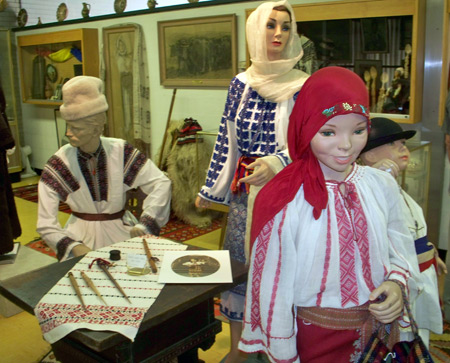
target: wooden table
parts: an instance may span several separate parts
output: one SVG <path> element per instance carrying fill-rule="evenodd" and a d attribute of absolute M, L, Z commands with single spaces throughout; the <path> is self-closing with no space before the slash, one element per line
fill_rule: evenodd
<path fill-rule="evenodd" d="M 231 260 L 233 279 L 233 284 L 166 284 L 157 299 L 146 313 L 134 342 L 118 333 L 105 331 L 95 331 L 84 329 L 76 330 L 52 345 L 56 358 L 62 362 L 144 362 L 167 362 L 178 356 L 178 362 L 197 362 L 197 346 L 204 350 L 209 349 L 214 342 L 216 334 L 221 331 L 221 322 L 215 319 L 213 297 L 219 293 L 245 281 L 247 277 L 247 269 L 243 263 Z M 40 300 L 82 257 L 78 257 L 61 263 L 56 263 L 40 269 L 15 277 L 0 282 L 0 293 L 27 312 L 34 314 L 34 308 Z"/>

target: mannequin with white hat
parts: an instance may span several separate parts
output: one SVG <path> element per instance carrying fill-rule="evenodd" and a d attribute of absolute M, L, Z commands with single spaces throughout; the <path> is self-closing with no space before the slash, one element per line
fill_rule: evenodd
<path fill-rule="evenodd" d="M 39 184 L 39 204 L 37 230 L 45 241 L 57 254 L 59 260 L 81 255 L 93 250 L 130 238 L 146 234 L 158 235 L 161 227 L 168 221 L 170 209 L 171 181 L 145 155 L 123 140 L 101 136 L 106 122 L 107 101 L 103 93 L 103 82 L 96 77 L 80 76 L 70 79 L 63 87 L 63 104 L 60 109 L 61 115 L 66 121 L 66 134 L 70 143 L 63 146 L 50 158 L 43 170 Z M 147 195 L 143 203 L 143 211 L 138 221 L 130 212 L 124 210 L 127 190 L 139 188 Z M 65 227 L 61 227 L 58 220 L 58 204 L 63 201 L 68 204 L 73 212 Z"/>

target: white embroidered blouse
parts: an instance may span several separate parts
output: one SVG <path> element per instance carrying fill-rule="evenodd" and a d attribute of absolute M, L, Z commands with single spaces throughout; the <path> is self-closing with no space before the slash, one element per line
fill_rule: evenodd
<path fill-rule="evenodd" d="M 355 165 L 345 181 L 346 198 L 341 191 L 340 183 L 328 181 L 326 185 L 328 192 L 328 205 L 318 220 L 314 219 L 311 205 L 305 201 L 302 186 L 295 198 L 266 225 L 253 245 L 250 264 L 243 332 L 239 348 L 246 352 L 265 351 L 272 361 L 298 362 L 296 347 L 294 306 L 309 307 L 315 306 L 335 308 L 347 308 L 362 305 L 368 301 L 370 292 L 387 279 L 394 279 L 405 285 L 412 275 L 418 284 L 420 279 L 413 241 L 406 225 L 401 207 L 398 187 L 394 179 L 384 172 L 372 168 Z"/>

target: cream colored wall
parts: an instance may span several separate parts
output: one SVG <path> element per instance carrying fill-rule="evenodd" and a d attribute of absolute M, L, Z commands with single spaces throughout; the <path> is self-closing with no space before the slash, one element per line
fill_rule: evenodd
<path fill-rule="evenodd" d="M 245 61 L 245 9 L 255 8 L 261 2 L 245 2 L 231 4 L 179 10 L 105 20 L 46 28 L 38 31 L 41 33 L 72 29 L 82 27 L 95 27 L 99 29 L 99 44 L 102 45 L 102 28 L 114 25 L 131 22 L 140 24 L 144 30 L 147 48 L 150 80 L 150 94 L 152 125 L 152 156 L 156 155 L 158 149 L 161 145 L 167 119 L 172 95 L 172 89 L 167 89 L 160 85 L 158 49 L 157 22 L 161 21 L 210 16 L 221 14 L 237 14 L 238 52 L 238 61 Z M 205 130 L 213 130 L 217 129 L 221 118 L 227 93 L 227 89 L 178 89 L 172 115 L 172 119 L 182 119 L 189 117 L 197 119 Z M 57 149 L 56 131 L 54 121 L 53 110 L 28 104 L 21 103 L 23 114 L 24 143 L 32 147 L 31 165 L 36 168 L 42 169 L 46 161 Z M 16 32 L 16 36 L 27 35 L 37 32 L 37 30 Z M 295 0 L 291 4 L 307 3 L 309 1 Z"/>

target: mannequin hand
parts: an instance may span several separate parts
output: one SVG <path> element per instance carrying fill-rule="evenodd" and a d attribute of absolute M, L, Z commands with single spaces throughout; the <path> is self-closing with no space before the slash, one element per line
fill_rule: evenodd
<path fill-rule="evenodd" d="M 369 300 L 372 301 L 376 300 L 379 296 L 384 295 L 387 297 L 383 302 L 369 304 L 369 310 L 372 315 L 379 321 L 385 324 L 389 323 L 393 321 L 398 318 L 401 314 L 403 309 L 403 301 L 401 289 L 395 282 L 389 281 L 384 281 L 379 287 L 372 291 L 369 297 Z"/>
<path fill-rule="evenodd" d="M 199 196 L 198 195 L 195 201 L 195 206 L 198 208 L 203 208 L 205 209 L 210 207 L 211 206 L 211 202 L 202 198 Z"/>
<path fill-rule="evenodd" d="M 90 248 L 83 244 L 82 244 L 75 246 L 71 251 L 74 256 L 76 257 L 84 255 L 93 250 L 90 249 Z"/>
<path fill-rule="evenodd" d="M 379 161 L 372 165 L 372 167 L 388 172 L 396 179 L 400 171 L 398 165 L 393 161 L 389 159 L 386 158 Z"/>
<path fill-rule="evenodd" d="M 252 185 L 259 186 L 263 186 L 275 176 L 275 174 L 266 162 L 258 158 L 256 161 L 250 164 L 246 168 L 247 170 L 254 169 L 254 173 L 246 177 L 242 178 L 238 181 L 238 187 L 242 183 L 246 183 Z"/>
<path fill-rule="evenodd" d="M 131 238 L 137 237 L 147 234 L 143 230 L 138 227 L 134 227 L 130 230 L 130 234 Z"/>
<path fill-rule="evenodd" d="M 437 256 L 436 258 L 437 266 L 437 271 L 438 275 L 447 274 L 447 269 L 446 265 L 441 258 Z"/>

